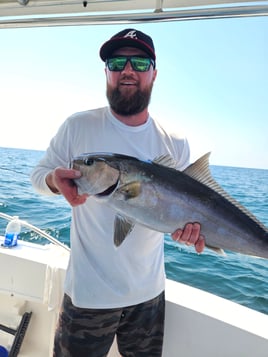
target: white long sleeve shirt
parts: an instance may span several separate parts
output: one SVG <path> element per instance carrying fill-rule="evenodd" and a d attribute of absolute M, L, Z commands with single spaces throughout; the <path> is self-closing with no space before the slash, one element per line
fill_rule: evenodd
<path fill-rule="evenodd" d="M 113 308 L 134 305 L 152 299 L 163 291 L 165 287 L 164 254 L 164 247 L 163 234 L 137 224 L 121 246 L 116 248 L 113 242 L 113 228 L 115 212 L 110 208 L 90 197 L 85 204 L 72 208 L 72 218 L 70 236 L 71 251 L 65 284 L 65 291 L 72 299 L 74 305 L 86 308 Z M 68 118 L 62 125 L 53 139 L 45 155 L 33 172 L 31 177 L 33 185 L 41 194 L 53 195 L 45 181 L 45 177 L 50 171 L 59 166 L 68 167 L 73 158 L 87 152 L 110 152 L 124 154 L 137 157 L 141 159 L 153 159 L 164 154 L 169 154 L 177 161 L 179 170 L 186 168 L 189 163 L 189 145 L 185 138 L 167 134 L 161 126 L 150 117 L 145 124 L 136 127 L 125 125 L 113 116 L 109 107 L 77 113 Z"/>

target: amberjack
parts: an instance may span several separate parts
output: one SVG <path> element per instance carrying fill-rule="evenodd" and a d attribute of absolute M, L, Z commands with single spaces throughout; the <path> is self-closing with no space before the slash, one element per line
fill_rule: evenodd
<path fill-rule="evenodd" d="M 82 177 L 75 180 L 80 193 L 87 193 L 96 199 L 113 208 L 116 212 L 114 224 L 114 244 L 119 247 L 137 223 L 151 229 L 165 233 L 171 233 L 182 227 L 188 222 L 199 222 L 201 226 L 201 232 L 205 236 L 206 246 L 217 251 L 228 250 L 240 253 L 264 258 L 268 258 L 268 230 L 256 217 L 232 197 L 224 191 L 222 187 L 213 179 L 209 169 L 209 152 L 182 171 L 175 170 L 176 163 L 168 156 L 163 156 L 152 161 L 140 160 L 134 157 L 113 153 L 86 153 L 72 159 L 71 168 L 81 171 Z"/>

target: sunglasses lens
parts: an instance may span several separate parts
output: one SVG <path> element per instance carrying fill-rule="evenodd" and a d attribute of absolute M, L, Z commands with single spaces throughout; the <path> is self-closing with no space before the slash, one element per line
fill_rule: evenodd
<path fill-rule="evenodd" d="M 130 59 L 132 66 L 134 70 L 142 72 L 147 71 L 148 71 L 150 66 L 151 62 L 150 58 L 144 58 L 134 57 Z"/>
<path fill-rule="evenodd" d="M 106 63 L 110 71 L 123 71 L 125 67 L 128 60 L 130 61 L 132 67 L 135 71 L 144 72 L 149 70 L 151 63 L 154 67 L 154 63 L 150 58 L 142 57 L 127 57 L 121 56 L 119 57 L 115 57 L 107 59 Z"/>
<path fill-rule="evenodd" d="M 110 71 L 122 71 L 124 68 L 126 64 L 128 59 L 125 57 L 113 57 L 115 58 L 111 58 L 107 59 L 107 65 Z"/>

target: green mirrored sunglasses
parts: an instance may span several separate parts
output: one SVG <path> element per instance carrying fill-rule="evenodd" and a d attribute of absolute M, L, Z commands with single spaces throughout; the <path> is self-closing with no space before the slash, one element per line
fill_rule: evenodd
<path fill-rule="evenodd" d="M 155 63 L 152 59 L 147 57 L 129 56 L 115 56 L 117 57 L 112 57 L 107 59 L 106 61 L 106 65 L 110 71 L 123 71 L 128 61 L 130 61 L 133 70 L 140 72 L 145 72 L 149 70 L 151 63 L 154 69 L 155 67 Z"/>

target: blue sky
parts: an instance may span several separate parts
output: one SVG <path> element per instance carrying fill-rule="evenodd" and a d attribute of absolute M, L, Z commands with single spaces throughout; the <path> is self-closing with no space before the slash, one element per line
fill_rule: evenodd
<path fill-rule="evenodd" d="M 127 27 L 133 27 L 146 32 L 153 37 L 156 49 L 158 74 L 153 91 L 150 109 L 151 115 L 172 130 L 185 134 L 190 142 L 192 153 L 192 161 L 206 152 L 211 151 L 211 164 L 259 168 L 268 169 L 268 25 L 268 17 L 254 17 L 250 18 L 190 21 L 150 24 L 116 25 L 19 29 L 0 29 L 1 57 L 1 83 L 0 88 L 1 100 L 0 113 L 1 119 L 0 146 L 35 149 L 44 150 L 62 122 L 74 112 L 106 105 L 104 66 L 98 55 L 100 45 L 118 31 Z"/>

